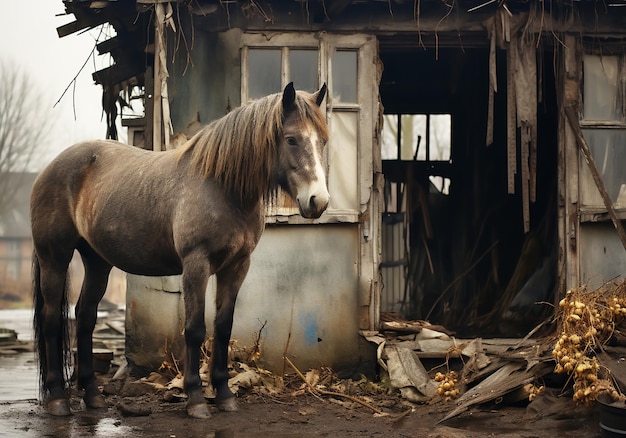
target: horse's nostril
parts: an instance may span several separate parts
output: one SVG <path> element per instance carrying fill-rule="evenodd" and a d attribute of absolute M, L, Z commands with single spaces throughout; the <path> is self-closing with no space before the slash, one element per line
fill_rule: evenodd
<path fill-rule="evenodd" d="M 310 198 L 309 205 L 313 208 L 317 207 L 316 206 L 316 198 L 315 196 L 311 196 Z"/>

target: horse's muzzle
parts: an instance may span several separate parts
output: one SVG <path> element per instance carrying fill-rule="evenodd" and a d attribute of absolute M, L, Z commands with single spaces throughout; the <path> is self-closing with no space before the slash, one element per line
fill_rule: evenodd
<path fill-rule="evenodd" d="M 319 195 L 313 195 L 309 197 L 303 203 L 299 197 L 298 202 L 300 213 L 304 218 L 315 219 L 320 217 L 326 209 L 328 205 L 329 201 L 329 194 L 321 194 Z"/>

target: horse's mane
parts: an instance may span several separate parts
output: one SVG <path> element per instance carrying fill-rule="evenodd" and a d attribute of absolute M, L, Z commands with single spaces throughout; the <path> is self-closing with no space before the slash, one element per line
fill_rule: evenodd
<path fill-rule="evenodd" d="M 279 136 L 283 130 L 283 116 L 282 93 L 277 93 L 256 100 L 235 109 L 204 127 L 180 148 L 180 158 L 189 155 L 192 166 L 204 177 L 210 177 L 219 181 L 225 189 L 242 200 L 267 198 L 276 187 L 273 175 L 277 162 Z M 311 94 L 299 91 L 296 94 L 295 107 L 300 121 L 309 120 L 325 141 L 328 139 L 328 130 L 325 119 Z"/>

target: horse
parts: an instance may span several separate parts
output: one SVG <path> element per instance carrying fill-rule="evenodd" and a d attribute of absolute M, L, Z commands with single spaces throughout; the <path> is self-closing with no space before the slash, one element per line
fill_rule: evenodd
<path fill-rule="evenodd" d="M 304 218 L 319 218 L 328 206 L 329 196 L 323 162 L 323 150 L 329 138 L 328 126 L 321 105 L 326 94 L 326 84 L 313 93 L 297 90 L 291 82 L 282 91 L 243 105 L 207 125 L 177 149 L 160 152 L 148 151 L 111 140 L 82 142 L 65 149 L 40 173 L 33 185 L 30 202 L 31 225 L 33 242 L 33 286 L 35 343 L 39 362 L 40 397 L 47 413 L 56 416 L 72 415 L 67 393 L 69 361 L 68 296 L 68 266 L 76 249 L 86 270 L 76 307 L 76 383 L 87 409 L 107 409 L 106 400 L 97 387 L 93 369 L 92 337 L 97 315 L 97 307 L 105 292 L 110 271 L 115 266 L 126 272 L 146 276 L 182 275 L 182 290 L 184 301 L 184 390 L 187 395 L 186 412 L 192 418 L 208 418 L 210 413 L 203 395 L 199 370 L 200 348 L 205 339 L 205 296 L 209 277 L 215 274 L 217 283 L 211 373 L 211 382 L 216 392 L 216 405 L 221 412 L 238 410 L 234 394 L 228 389 L 227 352 L 232 329 L 236 297 L 250 266 L 250 257 L 264 230 L 266 207 L 281 189 L 289 194 Z"/>

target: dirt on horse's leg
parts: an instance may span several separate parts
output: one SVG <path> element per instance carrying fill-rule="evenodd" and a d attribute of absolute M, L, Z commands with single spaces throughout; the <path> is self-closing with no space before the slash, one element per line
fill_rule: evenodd
<path fill-rule="evenodd" d="M 86 407 L 93 409 L 101 409 L 107 407 L 106 401 L 98 388 L 95 380 L 93 364 L 93 332 L 97 317 L 97 307 L 105 292 L 110 271 L 112 267 L 89 248 L 79 248 L 85 268 L 85 275 L 79 299 L 76 307 L 77 361 L 77 385 L 85 390 L 83 397 Z"/>
<path fill-rule="evenodd" d="M 204 313 L 206 288 L 210 274 L 210 266 L 202 254 L 195 255 L 191 254 L 184 259 L 182 280 L 185 311 L 185 330 L 186 358 L 184 366 L 184 388 L 188 397 L 187 412 L 190 417 L 202 419 L 211 417 L 202 389 L 202 382 L 199 374 L 200 348 L 205 339 L 206 331 Z"/>

